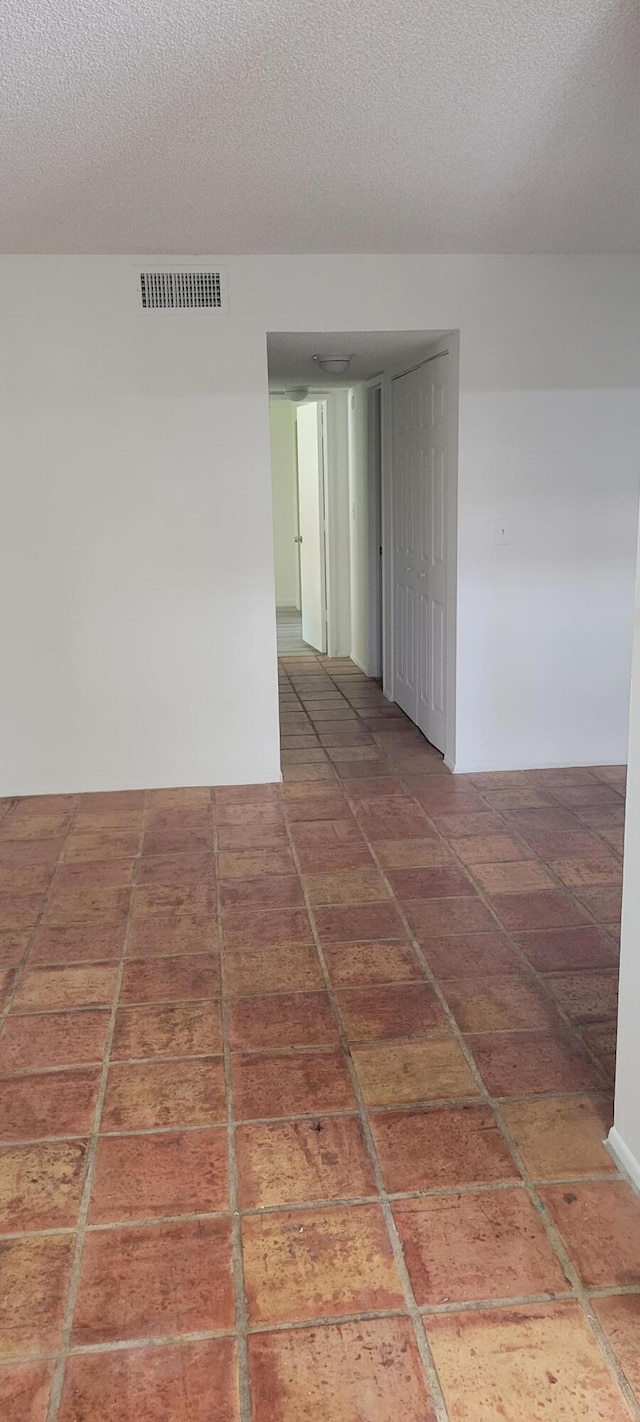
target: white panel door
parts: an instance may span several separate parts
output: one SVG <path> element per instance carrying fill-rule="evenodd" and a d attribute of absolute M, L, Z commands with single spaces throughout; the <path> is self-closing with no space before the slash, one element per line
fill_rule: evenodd
<path fill-rule="evenodd" d="M 312 402 L 298 406 L 296 423 L 297 441 L 301 603 L 303 640 L 321 653 L 326 653 L 326 589 L 325 542 L 324 443 L 324 411 L 322 402 Z"/>
<path fill-rule="evenodd" d="M 448 354 L 444 353 L 419 367 L 418 432 L 420 474 L 418 528 L 420 631 L 418 654 L 418 725 L 430 742 L 444 753 L 445 747 L 445 657 L 446 559 L 446 506 L 448 451 Z"/>
<path fill-rule="evenodd" d="M 418 383 L 415 371 L 394 380 L 392 394 L 393 464 L 392 488 L 393 494 L 392 524 L 393 528 L 393 558 L 392 562 L 393 594 L 394 698 L 410 718 L 417 721 L 418 689 L 418 669 L 417 597 L 419 584 L 416 541 L 417 489 L 416 466 L 417 441 L 416 436 Z"/>
<path fill-rule="evenodd" d="M 394 581 L 395 699 L 417 724 L 431 744 L 445 752 L 446 633 L 446 506 L 448 463 L 448 357 L 446 353 L 424 363 L 414 371 L 393 381 Z M 411 694 L 407 696 L 408 670 L 411 674 Z"/>

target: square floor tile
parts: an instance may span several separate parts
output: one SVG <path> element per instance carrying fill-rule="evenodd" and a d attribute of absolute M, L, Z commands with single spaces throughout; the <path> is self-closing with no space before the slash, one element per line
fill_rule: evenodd
<path fill-rule="evenodd" d="M 308 914 L 302 909 L 259 910 L 253 909 L 227 909 L 223 915 L 223 932 L 225 948 L 250 948 L 296 944 L 312 944 L 313 938 Z"/>
<path fill-rule="evenodd" d="M 581 887 L 575 890 L 581 901 L 598 922 L 604 924 L 619 925 L 621 918 L 622 895 L 621 888 L 593 887 Z"/>
<path fill-rule="evenodd" d="M 174 958 L 166 957 L 154 961 L 138 960 L 125 965 L 120 998 L 120 1003 L 126 1004 L 209 998 L 220 990 L 220 974 L 217 956 L 210 954 L 188 955 Z"/>
<path fill-rule="evenodd" d="M 103 888 L 130 887 L 133 880 L 136 861 L 124 859 L 61 864 L 55 874 L 53 885 L 54 890 L 72 888 Z"/>
<path fill-rule="evenodd" d="M 0 1148 L 0 1233 L 75 1227 L 78 1216 L 86 1159 L 86 1142 L 62 1141 Z"/>
<path fill-rule="evenodd" d="M 34 926 L 37 922 L 45 902 L 45 896 L 42 894 L 0 893 L 0 929 L 4 930 L 28 928 Z"/>
<path fill-rule="evenodd" d="M 222 881 L 220 888 L 220 900 L 224 911 L 235 908 L 280 909 L 290 907 L 304 906 L 304 897 L 301 883 L 296 873 L 286 876 L 281 875 L 270 878 L 263 875 L 253 879 L 230 879 Z"/>
<path fill-rule="evenodd" d="M 578 1039 L 562 1028 L 550 1031 L 513 1032 L 505 1031 L 468 1036 L 467 1041 L 489 1093 L 497 1097 L 537 1094 L 597 1091 L 602 1085 L 601 1077 Z"/>
<path fill-rule="evenodd" d="M 391 1193 L 446 1187 L 520 1180 L 520 1175 L 488 1106 L 472 1105 L 440 1107 L 373 1115 L 371 1121 L 376 1147 L 387 1189 Z"/>
<path fill-rule="evenodd" d="M 12 1419 L 12 1422 L 45 1422 L 50 1393 L 53 1370 L 53 1362 L 35 1361 L 27 1363 L 18 1362 L 0 1365 L 0 1414 Z"/>
<path fill-rule="evenodd" d="M 443 1008 L 433 988 L 423 981 L 409 984 L 389 984 L 383 987 L 366 987 L 340 990 L 334 995 L 348 1040 L 352 1042 L 388 1038 L 425 1037 L 432 1034 L 450 1031 Z"/>
<path fill-rule="evenodd" d="M 371 852 L 364 840 L 355 839 L 347 844 L 337 843 L 333 845 L 298 845 L 297 854 L 302 873 L 311 875 L 326 874 L 348 870 L 374 868 L 374 863 Z"/>
<path fill-rule="evenodd" d="M 147 1058 L 213 1055 L 223 1052 L 222 1029 L 219 1003 L 214 1001 L 156 1004 L 120 1009 L 117 1014 L 111 1056 L 113 1060 Z"/>
<path fill-rule="evenodd" d="M 540 972 L 571 971 L 612 966 L 616 959 L 615 946 L 610 936 L 602 929 L 590 926 L 576 928 L 517 933 L 516 941 L 534 968 Z"/>
<path fill-rule="evenodd" d="M 35 932 L 29 958 L 29 969 L 43 964 L 67 966 L 76 962 L 107 962 L 121 958 L 124 948 L 126 925 L 122 923 L 118 925 L 99 925 L 95 927 L 68 925 L 57 927 L 40 927 Z"/>
<path fill-rule="evenodd" d="M 284 992 L 301 992 L 324 988 L 324 978 L 315 945 L 281 945 L 273 948 L 235 949 L 225 953 L 225 993 L 229 996 L 255 996 Z"/>
<path fill-rule="evenodd" d="M 52 1013 L 22 1017 L 10 1017 L 6 1020 L 0 1041 L 0 1073 L 10 1073 L 47 1067 L 59 1067 L 101 1062 L 110 1020 L 110 1012 L 101 1010 Z"/>
<path fill-rule="evenodd" d="M 140 887 L 161 886 L 180 888 L 184 886 L 199 885 L 214 886 L 215 876 L 215 863 L 213 851 L 204 847 L 197 851 L 183 852 L 153 855 L 147 854 L 142 858 L 138 870 L 136 882 Z"/>
<path fill-rule="evenodd" d="M 533 857 L 533 852 L 527 845 L 507 834 L 477 835 L 456 838 L 455 853 L 466 865 L 495 865 L 502 862 L 529 860 Z"/>
<path fill-rule="evenodd" d="M 290 850 L 257 850 L 222 851 L 219 856 L 219 876 L 221 881 L 250 879 L 261 877 L 290 876 L 295 874 L 295 865 Z"/>
<path fill-rule="evenodd" d="M 352 1116 L 325 1116 L 311 1120 L 279 1121 L 239 1126 L 236 1131 L 236 1152 L 240 1208 L 249 1210 L 304 1202 L 337 1200 L 376 1195 L 374 1174 L 365 1148 L 360 1121 Z"/>
<path fill-rule="evenodd" d="M 0 932 L 0 964 L 3 968 L 17 966 L 23 959 L 30 942 L 31 935 L 29 930 L 8 930 Z"/>
<path fill-rule="evenodd" d="M 421 839 L 380 841 L 376 846 L 378 857 L 382 865 L 389 869 L 420 868 L 435 867 L 454 863 L 452 854 L 448 847 L 432 832 Z"/>
<path fill-rule="evenodd" d="M 599 1320 L 608 1338 L 617 1360 L 636 1395 L 640 1398 L 640 1294 L 616 1295 L 591 1300 L 591 1307 Z"/>
<path fill-rule="evenodd" d="M 163 1216 L 174 1216 L 202 1212 L 221 1212 L 229 1209 L 226 1127 L 210 1129 L 101 1138 L 98 1145 L 88 1223 L 104 1224 Z"/>
<path fill-rule="evenodd" d="M 140 837 L 137 831 L 129 831 L 125 830 L 113 833 L 99 831 L 78 833 L 72 832 L 68 837 L 65 844 L 64 858 L 65 864 L 78 864 L 105 863 L 132 860 L 138 855 Z"/>
<path fill-rule="evenodd" d="M 424 942 L 426 935 L 440 936 L 448 934 L 455 935 L 479 933 L 495 931 L 496 926 L 495 919 L 484 903 L 478 898 L 445 898 L 420 901 L 411 901 L 405 905 L 406 916 L 415 934 Z"/>
<path fill-rule="evenodd" d="M 403 1308 L 404 1299 L 381 1210 L 375 1204 L 246 1216 L 242 1223 L 245 1280 L 250 1324 L 293 1322 L 363 1312 Z"/>
<path fill-rule="evenodd" d="M 438 980 L 466 977 L 476 975 L 480 977 L 515 974 L 521 973 L 521 962 L 505 935 L 497 932 L 441 935 L 417 934 L 417 939 L 431 970 Z"/>
<path fill-rule="evenodd" d="M 218 824 L 217 835 L 219 849 L 231 851 L 251 849 L 288 850 L 288 839 L 284 821 L 265 826 L 260 823 L 236 825 Z"/>
<path fill-rule="evenodd" d="M 324 946 L 323 952 L 332 983 L 335 988 L 405 982 L 424 979 L 424 971 L 412 947 L 407 943 L 383 940 L 378 942 L 356 941 L 345 944 L 328 944 Z"/>
<path fill-rule="evenodd" d="M 232 1339 L 220 1338 L 175 1345 L 135 1348 L 72 1356 L 68 1359 L 58 1422 L 159 1422 L 161 1418 L 171 1422 L 239 1422 L 240 1413 L 234 1343 Z"/>
<path fill-rule="evenodd" d="M 464 872 L 452 864 L 438 867 L 389 869 L 388 877 L 395 894 L 402 903 L 412 900 L 439 899 L 451 897 L 460 897 L 475 898 L 477 892 L 474 885 Z"/>
<path fill-rule="evenodd" d="M 223 1063 L 220 1057 L 146 1062 L 138 1064 L 122 1063 L 114 1065 L 110 1069 L 101 1123 L 101 1131 L 142 1130 L 157 1127 L 200 1125 L 222 1123 L 226 1117 L 225 1089 Z"/>
<path fill-rule="evenodd" d="M 250 1050 L 327 1045 L 337 1045 L 338 1033 L 334 1022 L 328 997 L 324 992 L 275 995 L 264 999 L 244 998 L 233 999 L 229 1005 L 230 1037 L 232 1050 Z"/>
<path fill-rule="evenodd" d="M 490 899 L 491 906 L 504 926 L 509 930 L 517 931 L 578 926 L 589 921 L 587 915 L 570 895 L 561 890 L 547 892 L 517 893 L 513 894 L 505 893 L 492 895 Z"/>
<path fill-rule="evenodd" d="M 355 1422 L 396 1422 L 401 1416 L 405 1422 L 436 1422 L 411 1324 L 404 1318 L 387 1318 L 254 1335 L 248 1341 L 255 1422 Z"/>
<path fill-rule="evenodd" d="M 309 901 L 312 905 L 341 904 L 358 904 L 367 901 L 388 901 L 389 893 L 381 874 L 375 867 L 363 868 L 336 869 L 331 872 L 305 874 L 304 883 Z"/>
<path fill-rule="evenodd" d="M 441 985 L 448 1004 L 463 1032 L 490 1032 L 506 1029 L 545 1027 L 558 1025 L 558 1019 L 552 1003 L 541 987 L 520 975 L 462 979 L 444 979 Z"/>
<path fill-rule="evenodd" d="M 618 970 L 609 971 L 569 973 L 550 976 L 546 980 L 549 987 L 559 1004 L 573 1021 L 579 1024 L 584 1024 L 615 1020 L 617 1015 L 618 981 Z"/>
<path fill-rule="evenodd" d="M 0 893 L 36 895 L 45 894 L 49 888 L 53 875 L 53 867 L 41 864 L 21 865 L 5 864 L 0 855 Z"/>
<path fill-rule="evenodd" d="M 615 1172 L 614 1162 L 603 1144 L 612 1123 L 609 1097 L 602 1095 L 578 1096 L 507 1102 L 501 1108 L 502 1118 L 532 1178 L 546 1179 Z"/>
<path fill-rule="evenodd" d="M 406 939 L 406 933 L 395 905 L 390 901 L 383 903 L 330 906 L 317 906 L 314 910 L 314 916 L 319 936 L 322 942 L 340 942 L 394 938 Z"/>
<path fill-rule="evenodd" d="M 640 1285 L 640 1202 L 626 1181 L 613 1179 L 604 1181 L 582 1182 L 544 1187 L 540 1194 L 562 1236 L 570 1256 L 583 1283 L 590 1288 Z"/>
<path fill-rule="evenodd" d="M 518 861 L 489 863 L 476 863 L 471 868 L 472 877 L 485 892 L 494 894 L 542 890 L 553 887 L 554 881 L 550 873 L 539 861 L 532 859 L 523 859 Z"/>
<path fill-rule="evenodd" d="M 231 1257 L 230 1221 L 223 1219 L 94 1232 L 86 1235 L 71 1341 L 76 1345 L 232 1328 L 234 1315 Z"/>
<path fill-rule="evenodd" d="M 380 800 L 371 800 L 361 811 L 359 818 L 360 825 L 367 838 L 374 844 L 380 841 L 417 839 L 422 840 L 429 835 L 431 828 L 423 812 L 417 809 L 414 802 L 408 801 L 405 808 L 388 808 Z"/>
<path fill-rule="evenodd" d="M 426 1318 L 426 1328 L 451 1422 L 497 1422 L 535 1422 L 543 1415 L 566 1422 L 629 1422 L 629 1411 L 615 1378 L 579 1306 L 571 1303 L 546 1303 Z"/>
<path fill-rule="evenodd" d="M 235 1055 L 232 1063 L 234 1102 L 235 1118 L 255 1119 L 293 1115 L 356 1110 L 356 1102 L 345 1058 L 340 1050 L 326 1052 L 291 1054 L 278 1053 L 242 1056 Z"/>
<path fill-rule="evenodd" d="M 552 862 L 551 867 L 558 878 L 570 887 L 619 885 L 622 881 L 622 865 L 616 857 L 602 850 L 599 855 L 565 857 Z"/>
<path fill-rule="evenodd" d="M 57 1009 L 111 1006 L 115 994 L 118 972 L 117 967 L 94 964 L 67 968 L 45 967 L 25 970 L 15 995 L 12 1010 L 16 1013 L 48 1012 Z"/>
<path fill-rule="evenodd" d="M 89 1134 L 91 1130 L 100 1076 L 99 1068 L 8 1078 L 0 1081 L 0 1139 L 5 1141 L 34 1139 L 48 1137 Z"/>
<path fill-rule="evenodd" d="M 132 913 L 135 922 L 163 918 L 168 915 L 205 916 L 212 914 L 215 910 L 215 893 L 210 885 L 184 887 L 162 886 L 136 888 L 133 893 Z"/>
<path fill-rule="evenodd" d="M 75 1244 L 73 1235 L 59 1236 L 27 1236 L 4 1242 L 0 1254 L 0 1294 L 4 1300 L 0 1319 L 0 1355 L 7 1358 L 55 1352 L 60 1339 Z"/>
<path fill-rule="evenodd" d="M 215 952 L 218 940 L 216 919 L 212 915 L 196 916 L 170 914 L 165 917 L 134 922 L 131 926 L 127 952 L 128 958 L 159 958 L 164 956 L 193 955 Z"/>
<path fill-rule="evenodd" d="M 114 888 L 97 889 L 93 888 L 75 889 L 61 888 L 51 892 L 43 918 L 44 922 L 53 926 L 76 923 L 90 925 L 124 922 L 128 914 L 130 899 L 130 889 Z"/>
<path fill-rule="evenodd" d="M 397 1202 L 393 1210 L 416 1300 L 419 1306 L 515 1298 L 536 1294 L 569 1292 L 570 1286 L 548 1239 L 539 1216 L 523 1189 L 515 1189 L 427 1198 Z"/>
<path fill-rule="evenodd" d="M 454 1040 L 378 1044 L 371 1046 L 354 1048 L 353 1057 L 364 1098 L 369 1107 L 418 1103 L 422 1101 L 475 1097 L 479 1091 L 462 1051 Z"/>

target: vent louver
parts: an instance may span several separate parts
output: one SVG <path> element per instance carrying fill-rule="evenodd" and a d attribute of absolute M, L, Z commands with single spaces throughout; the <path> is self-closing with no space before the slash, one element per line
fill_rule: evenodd
<path fill-rule="evenodd" d="M 156 271 L 140 273 L 141 302 L 143 310 L 174 309 L 223 309 L 223 290 L 222 275 L 220 271 L 206 271 L 202 272 L 187 270 L 183 271 Z"/>

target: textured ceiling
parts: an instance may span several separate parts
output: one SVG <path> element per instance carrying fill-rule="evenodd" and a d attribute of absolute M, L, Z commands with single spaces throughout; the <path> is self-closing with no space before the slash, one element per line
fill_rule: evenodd
<path fill-rule="evenodd" d="M 371 378 L 382 370 L 399 366 L 405 362 L 408 367 L 423 355 L 426 346 L 444 333 L 439 331 L 412 332 L 295 332 L 269 333 L 267 337 L 269 384 L 272 390 L 308 385 L 313 388 L 349 385 Z M 343 377 L 328 374 L 319 369 L 313 360 L 314 354 L 345 354 L 353 357 L 348 373 Z"/>
<path fill-rule="evenodd" d="M 0 52 L 2 56 L 0 250 L 34 252 L 252 253 L 630 251 L 640 247 L 639 45 L 640 9 L 634 0 L 232 0 L 4 0 L 0 15 Z"/>

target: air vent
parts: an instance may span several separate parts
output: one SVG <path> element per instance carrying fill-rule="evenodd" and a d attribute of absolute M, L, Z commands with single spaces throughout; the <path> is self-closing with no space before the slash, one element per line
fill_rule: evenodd
<path fill-rule="evenodd" d="M 161 271 L 140 272 L 141 301 L 143 310 L 225 309 L 222 275 L 221 271 L 206 271 L 178 270 L 165 272 Z"/>

